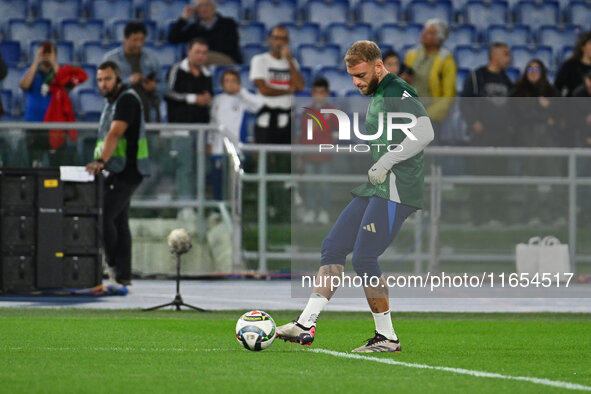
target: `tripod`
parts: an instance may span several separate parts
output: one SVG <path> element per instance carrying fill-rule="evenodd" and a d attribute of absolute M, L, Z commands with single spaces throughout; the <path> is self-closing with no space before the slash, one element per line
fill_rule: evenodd
<path fill-rule="evenodd" d="M 176 293 L 175 297 L 172 302 L 167 303 L 148 308 L 143 309 L 143 311 L 151 311 L 170 306 L 175 306 L 177 311 L 181 311 L 181 305 L 199 311 L 205 311 L 207 310 L 192 305 L 186 304 L 183 300 L 180 293 L 180 277 L 181 253 L 175 253 L 176 257 L 176 266 L 177 270 L 176 277 Z"/>

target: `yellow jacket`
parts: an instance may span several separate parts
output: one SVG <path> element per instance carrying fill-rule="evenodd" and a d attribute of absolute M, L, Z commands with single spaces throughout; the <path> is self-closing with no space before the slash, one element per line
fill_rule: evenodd
<path fill-rule="evenodd" d="M 448 99 L 456 96 L 456 82 L 457 68 L 454 60 L 449 50 L 441 47 L 434 61 L 430 72 L 429 85 L 432 98 L 446 98 L 439 100 L 433 100 L 426 109 L 429 115 L 432 120 L 441 122 L 445 119 L 455 99 Z M 424 47 L 421 45 L 407 51 L 405 58 L 405 62 L 408 66 L 412 67 L 420 52 L 424 55 Z"/>

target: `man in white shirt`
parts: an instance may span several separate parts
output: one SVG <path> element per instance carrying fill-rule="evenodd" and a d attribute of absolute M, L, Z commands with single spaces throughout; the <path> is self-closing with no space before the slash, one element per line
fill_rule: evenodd
<path fill-rule="evenodd" d="M 286 26 L 278 25 L 271 29 L 268 39 L 270 47 L 269 52 L 254 56 L 251 61 L 250 72 L 250 79 L 254 82 L 259 95 L 263 96 L 264 106 L 258 113 L 255 127 L 255 143 L 284 144 L 291 143 L 291 112 L 293 93 L 303 90 L 304 83 L 297 61 L 292 57 L 289 47 L 289 35 Z"/>

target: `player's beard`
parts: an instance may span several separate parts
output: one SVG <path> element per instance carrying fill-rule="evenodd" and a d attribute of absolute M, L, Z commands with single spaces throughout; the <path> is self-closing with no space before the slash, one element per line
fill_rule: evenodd
<path fill-rule="evenodd" d="M 108 101 L 112 101 L 116 96 L 118 92 L 120 85 L 119 83 L 116 83 L 113 88 L 105 93 L 103 93 L 103 95 Z"/>
<path fill-rule="evenodd" d="M 366 91 L 363 94 L 367 96 L 370 95 L 372 95 L 375 91 L 376 90 L 379 83 L 379 79 L 377 75 L 374 75 L 374 76 L 368 83 Z"/>

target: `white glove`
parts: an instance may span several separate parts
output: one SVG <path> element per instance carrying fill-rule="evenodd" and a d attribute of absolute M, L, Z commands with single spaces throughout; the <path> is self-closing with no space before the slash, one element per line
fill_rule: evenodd
<path fill-rule="evenodd" d="M 374 185 L 381 184 L 385 182 L 388 173 L 390 169 L 383 165 L 379 159 L 368 171 L 368 177 L 371 184 Z"/>

